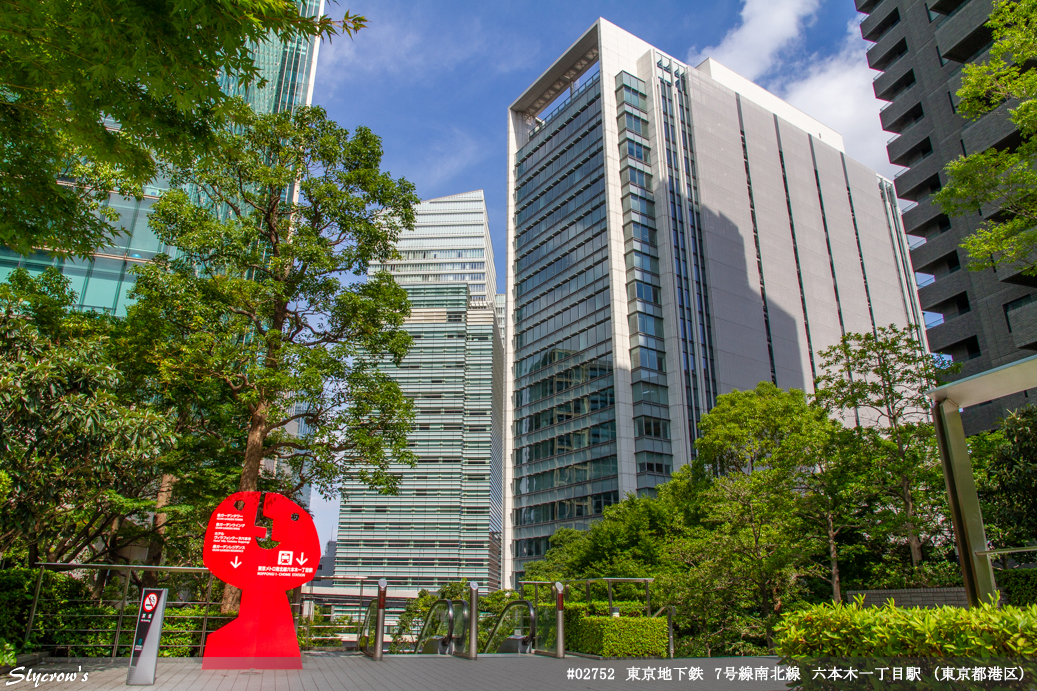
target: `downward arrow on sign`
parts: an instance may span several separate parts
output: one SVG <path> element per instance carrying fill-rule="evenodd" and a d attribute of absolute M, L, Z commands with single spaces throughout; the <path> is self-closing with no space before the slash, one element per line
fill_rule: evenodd
<path fill-rule="evenodd" d="M 240 566 L 242 564 L 241 563 L 236 556 L 235 559 L 231 562 L 230 563 L 232 567 L 236 568 Z"/>
<path fill-rule="evenodd" d="M 305 558 L 303 554 L 299 554 L 301 555 L 296 559 L 297 562 L 300 566 L 305 564 L 308 560 L 309 559 Z"/>

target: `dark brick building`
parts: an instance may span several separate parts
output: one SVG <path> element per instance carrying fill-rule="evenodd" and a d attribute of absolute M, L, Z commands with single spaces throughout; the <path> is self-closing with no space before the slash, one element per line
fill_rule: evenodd
<path fill-rule="evenodd" d="M 992 43 L 991 31 L 985 24 L 992 10 L 992 0 L 855 0 L 857 10 L 867 15 L 861 25 L 862 36 L 873 44 L 866 55 L 871 68 L 882 71 L 874 80 L 875 96 L 887 102 L 880 112 L 882 127 L 894 135 L 887 145 L 889 160 L 894 164 L 908 167 L 895 178 L 897 196 L 914 203 L 902 214 L 906 232 L 913 238 L 911 256 L 918 280 L 920 304 L 926 313 L 928 343 L 932 352 L 944 354 L 963 364 L 962 378 L 1032 355 L 1037 348 L 1037 279 L 1004 269 L 975 272 L 966 269 L 967 254 L 958 245 L 985 220 L 979 215 L 949 218 L 930 200 L 947 180 L 942 168 L 957 157 L 994 147 L 1009 147 L 1018 142 L 1019 135 L 1003 107 L 976 121 L 967 121 L 956 112 L 963 64 L 985 60 Z M 1036 390 L 965 410 L 964 421 L 968 433 L 991 428 L 1008 411 L 1029 403 Z"/>

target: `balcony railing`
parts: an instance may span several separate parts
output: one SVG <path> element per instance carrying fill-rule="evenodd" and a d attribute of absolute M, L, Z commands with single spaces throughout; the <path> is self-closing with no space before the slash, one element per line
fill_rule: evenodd
<path fill-rule="evenodd" d="M 900 137 L 908 132 L 913 127 L 919 122 L 924 119 L 924 117 L 920 117 L 911 122 L 898 133 L 894 134 L 887 142 L 887 146 Z"/>
<path fill-rule="evenodd" d="M 886 104 L 880 109 L 880 113 L 883 112 L 894 104 L 901 99 L 904 94 L 912 90 L 916 83 L 916 82 L 900 91 L 894 96 L 890 102 Z"/>
<path fill-rule="evenodd" d="M 544 118 L 539 120 L 535 126 L 529 132 L 529 138 L 532 138 L 564 110 L 572 102 L 599 81 L 600 72 L 595 74 L 576 90 L 570 93 L 568 97 Z"/>

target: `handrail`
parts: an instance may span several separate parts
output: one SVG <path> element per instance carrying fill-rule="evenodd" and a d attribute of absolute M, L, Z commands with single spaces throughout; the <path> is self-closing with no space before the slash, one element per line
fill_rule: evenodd
<path fill-rule="evenodd" d="M 148 571 L 155 570 L 159 571 L 197 573 L 208 573 L 209 569 L 205 567 L 172 566 L 128 564 L 60 563 L 38 562 L 33 566 L 55 570 L 66 570 L 89 569 L 125 571 Z"/>
<path fill-rule="evenodd" d="M 357 647 L 364 655 L 372 656 L 373 652 L 369 651 L 371 635 L 367 633 L 370 627 L 372 620 L 377 621 L 378 602 L 376 598 L 370 602 L 357 638 Z"/>
<path fill-rule="evenodd" d="M 453 601 L 445 599 L 436 600 L 430 607 L 424 624 L 415 641 L 415 647 L 414 652 L 419 654 L 421 645 L 436 609 L 441 604 L 446 605 L 448 621 L 448 629 L 446 639 L 452 639 L 454 624 Z"/>
<path fill-rule="evenodd" d="M 484 654 L 489 653 L 493 640 L 504 620 L 505 616 L 512 607 L 523 605 L 528 607 L 530 618 L 530 629 L 528 635 L 522 638 L 523 643 L 528 643 L 535 641 L 536 627 L 536 612 L 533 604 L 528 601 L 523 599 L 510 602 L 504 608 L 493 629 L 492 629 L 483 652 Z"/>
<path fill-rule="evenodd" d="M 466 635 L 470 624 L 471 614 L 468 602 L 459 599 L 451 600 L 451 608 L 454 612 L 454 629 L 459 632 L 455 637 L 452 629 L 448 640 L 452 641 L 456 639 L 461 646 L 465 647 Z M 457 610 L 453 608 L 460 606 L 460 619 L 458 619 Z"/>
<path fill-rule="evenodd" d="M 651 583 L 656 579 L 650 577 L 636 578 L 604 577 L 598 578 L 590 578 L 562 580 L 558 581 L 564 584 L 571 583 L 598 582 L 635 582 L 642 583 L 646 582 Z M 517 585 L 553 585 L 556 581 L 517 581 Z"/>

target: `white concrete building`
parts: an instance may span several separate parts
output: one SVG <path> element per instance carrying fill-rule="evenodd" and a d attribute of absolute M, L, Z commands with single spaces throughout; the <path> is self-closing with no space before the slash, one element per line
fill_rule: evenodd
<path fill-rule="evenodd" d="M 504 574 L 522 573 L 526 561 L 543 556 L 549 536 L 559 527 L 585 528 L 607 506 L 630 493 L 646 493 L 692 459 L 699 421 L 722 393 L 753 388 L 762 380 L 811 391 L 820 351 L 850 332 L 868 332 L 877 326 L 917 324 L 919 312 L 899 216 L 885 180 L 844 153 L 841 135 L 712 60 L 690 67 L 601 18 L 511 105 L 508 116 L 507 423 L 505 437 Z"/>

